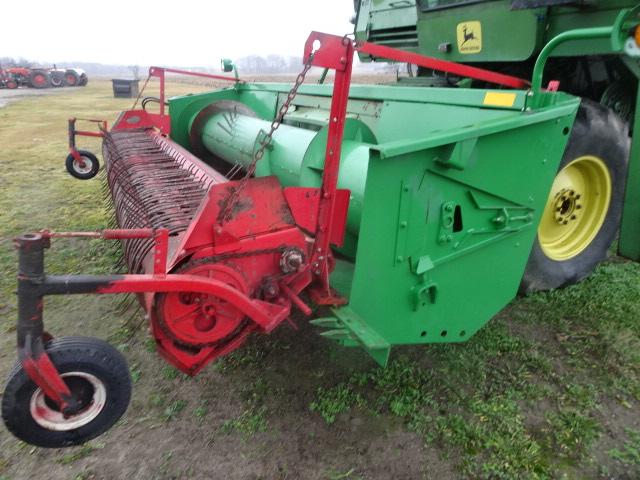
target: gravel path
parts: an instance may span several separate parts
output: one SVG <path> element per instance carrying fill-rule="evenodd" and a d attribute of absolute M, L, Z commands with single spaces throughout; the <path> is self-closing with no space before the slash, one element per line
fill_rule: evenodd
<path fill-rule="evenodd" d="M 76 89 L 78 87 L 51 88 L 45 89 L 38 89 L 23 87 L 16 89 L 0 89 L 0 109 L 11 103 L 20 100 L 21 98 L 34 96 L 49 95 L 65 92 Z"/>

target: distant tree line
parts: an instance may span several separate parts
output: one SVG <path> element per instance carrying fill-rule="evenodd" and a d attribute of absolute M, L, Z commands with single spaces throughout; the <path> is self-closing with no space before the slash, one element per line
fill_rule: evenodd
<path fill-rule="evenodd" d="M 36 65 L 32 62 L 22 57 L 15 58 L 9 57 L 0 57 L 0 66 L 5 68 L 18 67 L 31 67 Z"/>
<path fill-rule="evenodd" d="M 294 56 L 270 55 L 264 56 L 254 55 L 234 59 L 240 74 L 265 74 L 298 73 L 303 68 L 302 57 Z M 91 62 L 57 62 L 58 68 L 72 67 L 84 69 L 89 75 L 98 76 L 106 76 L 128 78 L 146 77 L 148 66 L 136 65 L 114 65 Z M 49 64 L 34 62 L 22 57 L 0 57 L 0 66 L 6 68 L 18 66 L 31 67 L 52 67 L 54 62 Z M 375 63 L 373 64 L 356 64 L 356 68 L 372 72 L 394 72 L 398 67 L 392 64 Z M 219 67 L 190 66 L 182 69 L 211 73 L 219 73 Z"/>
<path fill-rule="evenodd" d="M 257 55 L 249 55 L 249 56 L 238 58 L 235 63 L 241 73 L 258 74 L 294 73 L 298 72 L 303 68 L 302 57 L 290 56 L 292 57 L 286 57 L 279 55 L 269 55 L 265 57 Z"/>

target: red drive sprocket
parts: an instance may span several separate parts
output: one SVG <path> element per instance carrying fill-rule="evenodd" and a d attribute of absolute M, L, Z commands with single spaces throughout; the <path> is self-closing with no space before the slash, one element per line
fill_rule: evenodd
<path fill-rule="evenodd" d="M 172 338 L 176 341 L 192 347 L 200 348 L 212 345 L 226 338 L 235 332 L 242 322 L 244 316 L 241 311 L 232 305 L 219 298 L 209 295 L 190 292 L 177 292 L 162 295 L 158 302 L 158 320 Z M 222 282 L 245 294 L 249 293 L 246 284 L 240 273 L 231 267 L 223 264 L 211 263 L 205 263 L 198 265 L 190 265 L 180 270 L 180 274 L 203 276 Z"/>
<path fill-rule="evenodd" d="M 154 321 L 154 326 L 159 335 L 161 353 L 172 363 L 184 371 L 195 373 L 210 359 L 224 354 L 238 347 L 253 329 L 252 324 L 238 308 L 222 299 L 212 295 L 189 292 L 157 294 Z M 223 282 L 246 295 L 249 289 L 242 274 L 231 266 L 221 263 L 200 263 L 196 261 L 188 264 L 179 270 L 179 274 L 201 276 Z"/>

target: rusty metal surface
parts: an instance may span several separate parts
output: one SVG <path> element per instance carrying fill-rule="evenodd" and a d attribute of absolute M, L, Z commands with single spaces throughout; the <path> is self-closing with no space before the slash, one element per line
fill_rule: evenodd
<path fill-rule="evenodd" d="M 177 145 L 149 129 L 141 130 L 116 130 L 105 134 L 103 146 L 107 184 L 114 207 L 115 221 L 120 228 L 167 228 L 170 237 L 176 237 L 186 230 L 212 184 L 224 183 L 227 179 L 208 167 Z M 153 240 L 148 238 L 122 240 L 123 254 L 130 273 L 142 273 L 145 259 L 153 249 Z"/>

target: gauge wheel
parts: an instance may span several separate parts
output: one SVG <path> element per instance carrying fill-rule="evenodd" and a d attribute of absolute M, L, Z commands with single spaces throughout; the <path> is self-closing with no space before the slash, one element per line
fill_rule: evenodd
<path fill-rule="evenodd" d="M 612 111 L 592 101 L 583 99 L 576 118 L 566 149 L 550 191 L 520 287 L 520 292 L 526 294 L 575 284 L 589 275 L 605 257 L 618 232 L 623 203 L 629 150 L 629 140 L 626 124 Z"/>
<path fill-rule="evenodd" d="M 67 157 L 65 163 L 66 168 L 69 174 L 76 178 L 83 180 L 91 179 L 98 173 L 100 166 L 97 157 L 91 152 L 83 150 L 77 150 L 82 159 L 82 162 L 77 161 L 71 153 Z"/>
<path fill-rule="evenodd" d="M 21 440 L 32 445 L 48 448 L 58 448 L 82 444 L 100 435 L 113 426 L 126 410 L 131 396 L 131 381 L 126 361 L 120 352 L 102 340 L 85 337 L 64 337 L 48 342 L 45 347 L 50 358 L 73 395 L 79 402 L 79 406 L 74 413 L 64 416 L 60 410 L 28 376 L 19 363 L 13 368 L 4 392 L 2 402 L 2 417 L 8 430 Z"/>

